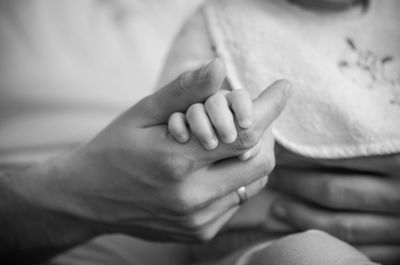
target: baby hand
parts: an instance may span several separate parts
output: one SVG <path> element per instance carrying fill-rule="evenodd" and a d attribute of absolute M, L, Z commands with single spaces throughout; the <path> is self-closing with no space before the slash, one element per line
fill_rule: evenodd
<path fill-rule="evenodd" d="M 169 133 L 180 143 L 184 143 L 188 141 L 190 137 L 188 127 L 190 127 L 191 132 L 195 135 L 201 144 L 208 150 L 213 150 L 219 145 L 219 138 L 223 143 L 228 144 L 235 142 L 237 138 L 236 124 L 243 129 L 251 128 L 253 121 L 253 103 L 249 93 L 244 90 L 238 90 L 230 91 L 224 90 L 216 93 L 208 98 L 204 104 L 200 103 L 195 104 L 189 107 L 186 113 L 175 113 L 170 116 L 168 124 Z"/>

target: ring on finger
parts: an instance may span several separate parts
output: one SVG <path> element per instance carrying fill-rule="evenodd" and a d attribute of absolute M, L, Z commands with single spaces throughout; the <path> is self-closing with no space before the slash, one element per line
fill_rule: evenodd
<path fill-rule="evenodd" d="M 241 205 L 245 203 L 248 199 L 247 187 L 243 186 L 241 187 L 240 188 L 236 190 L 236 193 L 239 199 L 239 205 Z"/>

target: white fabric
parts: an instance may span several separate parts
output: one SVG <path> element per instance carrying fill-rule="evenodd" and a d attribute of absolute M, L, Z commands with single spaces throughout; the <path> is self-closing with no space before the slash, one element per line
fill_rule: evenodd
<path fill-rule="evenodd" d="M 302 155 L 318 158 L 338 158 L 396 153 L 400 150 L 400 1 L 394 0 L 379 1 L 373 0 L 366 14 L 357 8 L 347 11 L 331 13 L 305 9 L 282 0 L 219 0 L 210 2 L 205 11 L 210 31 L 218 53 L 226 62 L 230 81 L 234 88 L 244 87 L 251 90 L 259 89 L 279 78 L 292 80 L 295 93 L 283 115 L 275 125 L 274 133 L 278 141 L 287 148 Z"/>

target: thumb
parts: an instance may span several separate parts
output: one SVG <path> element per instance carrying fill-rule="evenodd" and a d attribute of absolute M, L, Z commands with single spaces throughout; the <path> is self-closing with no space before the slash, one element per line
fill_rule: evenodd
<path fill-rule="evenodd" d="M 214 151 L 206 150 L 199 145 L 197 141 L 192 138 L 187 145 L 189 151 L 186 153 L 193 155 L 193 150 L 196 150 L 194 157 L 200 167 L 227 158 L 239 155 L 257 145 L 262 138 L 269 127 L 278 117 L 284 109 L 291 95 L 292 90 L 290 81 L 281 80 L 274 83 L 262 92 L 253 102 L 255 119 L 251 128 L 244 129 L 237 126 L 238 138 L 233 144 L 220 144 Z M 270 143 L 266 143 L 265 147 L 273 145 Z M 267 138 L 271 141 L 274 139 Z"/>
<path fill-rule="evenodd" d="M 175 80 L 147 98 L 146 101 L 147 114 L 151 115 L 152 122 L 157 123 L 167 123 L 169 116 L 175 112 L 185 112 L 192 104 L 204 102 L 206 99 L 220 89 L 226 76 L 226 71 L 222 60 L 217 58 L 206 65 L 194 71 L 187 72 L 181 75 Z"/>
<path fill-rule="evenodd" d="M 254 101 L 254 105 L 256 125 L 257 129 L 261 130 L 262 134 L 281 113 L 285 107 L 292 93 L 291 84 L 288 80 L 279 80 L 263 91 Z"/>
<path fill-rule="evenodd" d="M 217 156 L 213 157 L 208 154 L 208 158 L 216 158 L 215 162 L 222 158 L 235 156 L 243 153 L 244 150 L 248 150 L 256 146 L 263 137 L 265 133 L 270 126 L 279 116 L 284 109 L 291 95 L 292 91 L 290 82 L 285 80 L 281 80 L 274 83 L 263 91 L 253 102 L 254 114 L 255 117 L 252 128 L 244 129 L 237 127 L 238 131 L 238 138 L 234 144 L 226 145 L 222 145 L 213 153 Z"/>

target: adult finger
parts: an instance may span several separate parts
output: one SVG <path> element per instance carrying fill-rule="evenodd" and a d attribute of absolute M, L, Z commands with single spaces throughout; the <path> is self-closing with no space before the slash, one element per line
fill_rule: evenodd
<path fill-rule="evenodd" d="M 239 197 L 236 191 L 230 193 L 227 195 L 216 199 L 214 198 L 212 199 L 202 208 L 197 209 L 196 211 L 187 216 L 184 220 L 183 218 L 184 224 L 182 225 L 189 224 L 189 227 L 197 226 L 198 227 L 204 227 L 211 223 L 216 222 L 223 215 L 230 210 L 235 209 L 239 207 L 241 202 Z M 264 188 L 267 182 L 267 178 L 265 177 L 250 184 L 246 186 L 247 195 L 250 198 L 254 196 Z M 180 221 L 173 217 L 170 221 L 176 224 L 180 224 Z"/>
<path fill-rule="evenodd" d="M 286 80 L 279 80 L 263 91 L 254 101 L 254 110 L 255 122 L 254 126 L 259 132 L 261 135 L 281 113 L 286 105 L 291 95 L 292 91 L 290 82 Z"/>
<path fill-rule="evenodd" d="M 232 149 L 241 150 L 247 150 L 253 147 L 258 143 L 274 120 L 280 115 L 286 105 L 291 93 L 291 83 L 285 80 L 281 80 L 274 83 L 266 89 L 255 99 L 253 104 L 254 108 L 254 120 L 253 124 L 250 128 L 246 129 L 237 128 L 238 134 L 237 140 L 234 144 L 234 147 L 230 146 L 229 147 L 222 145 L 219 151 L 221 156 L 228 156 L 232 151 Z"/>
<path fill-rule="evenodd" d="M 273 84 L 268 88 L 262 92 L 260 96 L 254 100 L 254 121 L 252 126 L 247 129 L 243 129 L 238 126 L 236 128 L 238 135 L 237 140 L 231 144 L 227 144 L 221 143 L 217 148 L 212 151 L 203 150 L 195 146 L 196 142 L 192 142 L 192 145 L 187 145 L 187 148 L 190 148 L 194 159 L 200 163 L 207 164 L 221 160 L 229 157 L 233 157 L 241 154 L 255 146 L 261 139 L 267 131 L 268 128 L 271 124 L 280 114 L 284 108 L 290 96 L 291 92 L 290 83 L 284 79 Z"/>
<path fill-rule="evenodd" d="M 365 246 L 357 246 L 360 252 L 364 253 L 364 254 L 372 260 L 379 263 L 387 265 L 396 265 L 400 264 L 400 246 L 398 245 L 369 245 Z"/>
<path fill-rule="evenodd" d="M 400 215 L 400 180 L 398 179 L 377 176 L 353 174 L 322 172 L 277 168 L 270 180 L 270 185 L 274 188 L 294 196 L 296 196 L 322 206 L 339 210 L 351 210 L 376 212 Z"/>
<path fill-rule="evenodd" d="M 237 211 L 237 207 L 227 211 L 227 212 L 223 214 L 216 220 L 208 224 L 203 230 L 204 231 L 202 241 L 208 241 L 212 239 L 222 228 L 234 215 Z"/>
<path fill-rule="evenodd" d="M 356 212 L 342 212 L 330 211 L 301 202 L 290 199 L 283 198 L 274 202 L 272 209 L 272 214 L 281 220 L 302 230 L 316 229 L 325 231 L 347 242 L 357 244 L 385 244 L 400 243 L 400 218 L 383 215 L 378 215 Z"/>
<path fill-rule="evenodd" d="M 175 236 L 186 237 L 186 240 L 202 241 L 207 240 L 214 236 L 217 231 L 227 222 L 238 209 L 240 201 L 236 191 L 224 197 L 210 200 L 208 198 L 206 204 L 202 203 L 199 208 L 193 208 L 193 210 L 184 214 L 175 215 L 161 214 L 151 220 L 143 220 L 143 223 L 138 225 L 149 225 L 155 229 L 164 230 L 168 229 L 168 232 L 175 235 Z M 251 197 L 258 193 L 265 185 L 267 181 L 265 177 L 252 183 L 246 187 L 248 196 Z M 192 193 L 188 196 L 196 197 L 199 195 Z M 189 199 L 191 201 L 195 201 L 197 200 Z M 204 193 L 203 198 L 206 193 Z"/>
<path fill-rule="evenodd" d="M 240 187 L 249 185 L 251 183 L 261 180 L 262 185 L 259 186 L 259 190 L 257 192 L 261 190 L 266 183 L 262 180 L 268 176 L 274 167 L 274 163 L 273 159 L 268 159 L 268 154 L 267 156 L 263 150 L 258 155 L 251 159 L 246 161 L 241 161 L 237 158 L 233 158 L 222 161 L 211 166 L 208 171 L 209 175 L 203 180 L 204 190 L 208 187 L 219 187 L 211 190 L 210 198 L 216 198 L 225 196 L 229 194 L 234 194 Z M 255 194 L 249 194 L 249 196 L 253 196 Z M 237 203 L 237 198 L 233 201 Z"/>
<path fill-rule="evenodd" d="M 144 108 L 141 114 L 142 116 L 144 111 L 147 118 L 143 120 L 143 126 L 148 126 L 162 124 L 166 124 L 170 115 L 175 112 L 185 112 L 192 104 L 204 102 L 206 99 L 220 89 L 226 76 L 225 67 L 221 59 L 216 59 L 197 70 L 184 73 L 171 83 L 155 93 L 149 96 L 142 101 L 138 105 Z"/>
<path fill-rule="evenodd" d="M 271 213 L 271 206 L 275 199 L 281 195 L 272 190 L 267 187 L 262 190 L 262 191 L 252 198 L 245 204 L 240 208 L 240 212 L 230 221 L 229 226 L 233 228 L 255 228 L 259 231 L 261 230 L 265 233 L 271 235 L 284 235 L 291 234 L 295 232 L 299 232 L 299 230 L 278 219 L 273 217 Z"/>
<path fill-rule="evenodd" d="M 207 241 L 214 237 L 221 228 L 232 218 L 239 208 L 240 200 L 237 193 L 234 192 L 220 199 L 213 203 L 209 206 L 196 213 L 195 218 L 196 216 L 200 219 L 206 216 L 214 217 L 205 225 L 202 229 L 204 235 L 203 239 Z M 266 181 L 267 183 L 267 178 L 263 178 L 250 184 L 246 187 L 248 196 L 252 197 L 265 187 Z"/>
<path fill-rule="evenodd" d="M 265 188 L 266 185 L 269 177 L 265 176 L 261 178 L 246 186 L 246 193 L 249 200 L 251 198 L 258 194 L 261 190 Z M 223 199 L 227 201 L 228 205 L 227 203 L 228 208 L 232 208 L 237 206 L 241 204 L 242 203 L 237 191 L 235 190 L 236 191 L 232 192 L 223 198 Z"/>
<path fill-rule="evenodd" d="M 185 208 L 192 209 L 198 209 L 211 204 L 215 201 L 230 194 L 234 194 L 240 187 L 248 185 L 267 176 L 274 166 L 274 161 L 268 157 L 272 155 L 263 150 L 255 157 L 246 161 L 241 161 L 236 157 L 228 159 L 215 163 L 210 166 L 201 168 L 193 171 L 189 176 L 183 178 L 184 181 L 180 187 L 176 192 L 181 198 L 190 198 L 185 200 L 193 204 L 191 205 L 186 205 Z M 237 203 L 237 197 L 231 196 L 231 203 L 236 206 Z M 253 194 L 248 194 L 250 198 Z M 258 189 L 262 189 L 261 185 Z"/>
<path fill-rule="evenodd" d="M 310 167 L 310 164 L 316 168 L 320 168 L 324 167 L 326 168 L 343 170 L 355 172 L 378 172 L 382 175 L 395 177 L 399 177 L 398 174 L 398 169 L 400 162 L 400 154 L 386 155 L 373 156 L 367 157 L 361 157 L 346 159 L 315 159 L 308 157 L 301 156 L 283 148 L 279 148 L 279 156 L 283 157 L 280 161 L 280 166 L 294 166 L 300 168 Z"/>

